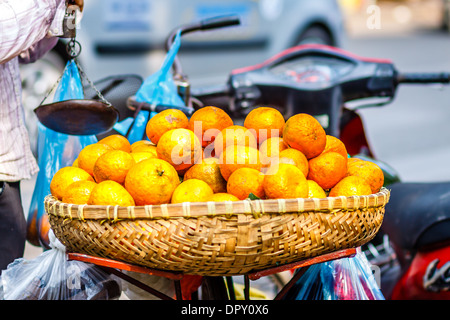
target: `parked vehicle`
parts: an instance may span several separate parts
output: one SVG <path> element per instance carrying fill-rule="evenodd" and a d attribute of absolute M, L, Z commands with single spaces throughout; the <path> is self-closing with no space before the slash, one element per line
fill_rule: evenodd
<path fill-rule="evenodd" d="M 215 63 L 208 64 L 200 63 L 206 58 L 212 61 L 226 50 L 228 64 L 232 64 L 234 68 L 247 65 L 251 61 L 255 61 L 255 53 L 265 59 L 289 47 L 306 42 L 313 42 L 337 46 L 341 46 L 343 41 L 343 23 L 337 2 L 332 0 L 309 1 L 303 0 L 272 0 L 268 1 L 238 0 L 228 1 L 218 0 L 210 1 L 200 0 L 188 1 L 170 0 L 166 1 L 144 0 L 125 1 L 111 0 L 109 1 L 96 1 L 86 4 L 82 22 L 76 36 L 83 46 L 83 55 L 79 57 L 86 69 L 97 78 L 110 75 L 112 70 L 116 73 L 136 73 L 144 77 L 158 70 L 165 54 L 165 41 L 168 33 L 179 26 L 213 17 L 227 15 L 238 15 L 242 21 L 239 27 L 198 34 L 191 34 L 185 37 L 179 55 L 192 79 L 199 75 L 210 78 L 212 74 L 226 74 L 226 65 Z"/>
<path fill-rule="evenodd" d="M 306 44 L 290 48 L 261 63 L 231 71 L 227 82 L 221 86 L 198 88 L 193 87 L 190 92 L 197 102 L 197 108 L 208 105 L 218 106 L 226 110 L 236 118 L 242 118 L 255 107 L 266 105 L 278 108 L 286 117 L 299 113 L 307 113 L 316 117 L 328 134 L 336 136 L 343 141 L 350 155 L 374 161 L 384 170 L 385 184 L 392 191 L 381 230 L 373 241 L 363 248 L 372 263 L 380 267 L 381 275 L 381 288 L 386 298 L 393 299 L 449 299 L 450 233 L 450 204 L 448 195 L 450 188 L 450 182 L 428 183 L 403 183 L 389 165 L 376 158 L 366 138 L 364 126 L 357 107 L 377 107 L 386 105 L 392 101 L 399 85 L 440 83 L 450 84 L 450 73 L 400 73 L 391 60 L 360 57 L 335 47 L 315 44 Z M 359 102 L 350 108 L 348 102 Z"/>
<path fill-rule="evenodd" d="M 450 30 L 450 1 L 446 0 L 442 0 L 442 27 L 445 31 L 449 32 Z"/>

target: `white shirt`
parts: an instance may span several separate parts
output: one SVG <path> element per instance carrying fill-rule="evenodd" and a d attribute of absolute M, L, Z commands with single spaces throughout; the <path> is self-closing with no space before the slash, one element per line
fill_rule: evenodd
<path fill-rule="evenodd" d="M 38 59 L 54 46 L 58 39 L 54 37 L 62 34 L 62 24 L 65 12 L 65 0 L 0 0 L 0 181 L 13 182 L 31 178 L 39 169 L 36 160 L 31 152 L 28 134 L 25 125 L 23 108 L 21 98 L 22 92 L 19 68 L 19 63 L 31 63 Z"/>

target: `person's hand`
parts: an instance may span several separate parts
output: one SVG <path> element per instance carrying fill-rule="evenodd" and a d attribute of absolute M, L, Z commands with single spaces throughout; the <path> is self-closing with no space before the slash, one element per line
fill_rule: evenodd
<path fill-rule="evenodd" d="M 84 0 L 69 0 L 69 6 L 72 5 L 73 5 L 77 6 L 80 10 L 82 13 L 84 5 Z"/>

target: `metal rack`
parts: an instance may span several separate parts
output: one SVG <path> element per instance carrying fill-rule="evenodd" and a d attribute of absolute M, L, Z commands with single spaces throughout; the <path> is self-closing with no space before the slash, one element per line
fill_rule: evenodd
<path fill-rule="evenodd" d="M 183 300 L 181 286 L 181 279 L 185 276 L 183 272 L 166 271 L 140 266 L 124 262 L 78 253 L 68 253 L 68 259 L 91 263 L 100 267 L 106 271 L 136 286 L 145 291 L 154 295 L 163 300 Z M 356 253 L 356 248 L 350 248 L 295 262 L 249 273 L 244 275 L 245 282 L 244 295 L 246 300 L 250 300 L 250 281 L 258 280 L 260 278 L 288 270 L 298 270 L 293 275 L 289 282 L 279 291 L 274 300 L 281 300 L 289 290 L 307 270 L 312 265 L 346 257 L 353 257 Z M 175 297 L 170 297 L 163 293 L 154 289 L 126 274 L 121 271 L 128 271 L 163 277 L 173 280 L 175 287 Z M 231 276 L 226 276 L 230 300 L 235 300 Z"/>

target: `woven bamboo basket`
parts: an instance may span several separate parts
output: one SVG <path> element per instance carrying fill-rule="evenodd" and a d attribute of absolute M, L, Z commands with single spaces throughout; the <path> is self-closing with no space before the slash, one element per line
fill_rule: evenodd
<path fill-rule="evenodd" d="M 50 196 L 45 198 L 45 207 L 52 228 L 56 236 L 66 247 L 69 252 L 82 253 L 126 262 L 156 269 L 182 272 L 188 274 L 216 276 L 229 275 L 240 275 L 306 259 L 340 250 L 361 246 L 373 238 L 381 226 L 386 204 L 389 199 L 390 191 L 384 188 L 378 193 L 367 196 L 341 197 L 331 197 L 320 199 L 302 199 L 254 200 L 173 204 L 129 207 L 76 205 L 63 203 Z"/>

